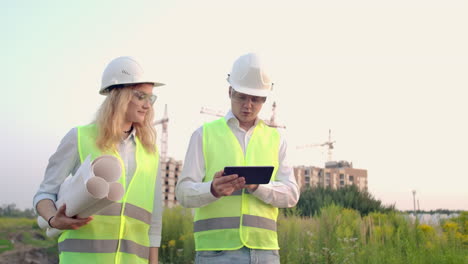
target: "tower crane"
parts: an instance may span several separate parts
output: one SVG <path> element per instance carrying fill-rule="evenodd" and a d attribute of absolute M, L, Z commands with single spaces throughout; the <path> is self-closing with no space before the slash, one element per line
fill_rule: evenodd
<path fill-rule="evenodd" d="M 224 112 L 220 110 L 216 110 L 206 107 L 202 107 L 200 111 L 200 113 L 205 114 L 207 114 L 215 116 L 221 117 L 225 116 L 225 113 Z"/>
<path fill-rule="evenodd" d="M 281 128 L 285 129 L 286 127 L 285 125 L 277 124 L 276 119 L 276 102 L 273 102 L 272 109 L 272 114 L 269 120 L 265 119 L 263 119 L 266 125 L 276 128 Z M 224 117 L 226 113 L 220 110 L 216 110 L 206 107 L 202 107 L 199 113 L 213 115 L 213 116 Z"/>
<path fill-rule="evenodd" d="M 278 128 L 286 128 L 286 126 L 278 124 L 277 125 L 276 118 L 276 102 L 273 102 L 272 107 L 272 113 L 269 121 L 265 123 L 268 125 L 268 126 Z"/>
<path fill-rule="evenodd" d="M 161 145 L 161 149 L 160 162 L 164 162 L 166 161 L 168 146 L 168 122 L 169 120 L 167 110 L 167 105 L 166 103 L 163 118 L 155 121 L 153 124 L 154 126 L 161 124 L 162 126 Z"/>
<path fill-rule="evenodd" d="M 318 144 L 307 144 L 295 147 L 297 148 L 295 149 L 300 149 L 316 147 L 325 147 L 325 145 L 328 149 L 327 154 L 327 162 L 332 161 L 332 151 L 334 148 L 334 143 L 337 141 L 332 141 L 331 138 L 331 129 L 329 129 L 329 134 L 328 141 Z"/>

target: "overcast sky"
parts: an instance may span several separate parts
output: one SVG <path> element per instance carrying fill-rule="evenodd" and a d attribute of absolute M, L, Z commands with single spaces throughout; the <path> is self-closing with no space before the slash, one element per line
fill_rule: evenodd
<path fill-rule="evenodd" d="M 107 63 L 116 56 L 129 55 L 140 58 L 150 74 L 167 85 L 157 89 L 156 118 L 161 118 L 164 105 L 169 105 L 169 155 L 183 161 L 191 133 L 204 122 L 214 120 L 214 116 L 199 114 L 202 106 L 223 111 L 229 110 L 226 76 L 237 56 L 252 51 L 260 53 L 267 65 L 275 86 L 274 93 L 264 106 L 260 116 L 270 118 L 272 101 L 277 101 L 277 120 L 288 127 L 283 131 L 288 141 L 291 164 L 322 166 L 326 158 L 326 149 L 312 148 L 297 150 L 296 146 L 326 142 L 329 128 L 336 143 L 333 159 L 353 161 L 354 167 L 368 170 L 369 191 L 377 198 L 402 210 L 411 209 L 413 204 L 411 190 L 416 189 L 421 209 L 468 209 L 468 176 L 465 168 L 468 148 L 467 104 L 468 70 L 468 2 L 451 0 L 341 1 L 129 1 L 109 1 L 10 1 L 3 3 L 0 11 L 1 43 L 0 56 L 4 62 L 0 64 L 3 79 L 2 128 L 0 133 L 4 146 L 1 152 L 2 182 L 0 186 L 0 204 L 16 203 L 19 208 L 32 207 L 32 199 L 43 177 L 48 160 L 62 138 L 72 127 L 89 123 L 104 97 L 98 94 L 101 74 Z"/>

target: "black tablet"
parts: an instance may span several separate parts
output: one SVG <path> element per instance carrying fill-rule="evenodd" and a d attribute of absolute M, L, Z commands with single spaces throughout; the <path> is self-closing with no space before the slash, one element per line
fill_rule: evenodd
<path fill-rule="evenodd" d="M 224 168 L 224 175 L 228 175 L 235 174 L 239 175 L 239 177 L 244 177 L 246 181 L 246 184 L 265 184 L 269 183 L 275 166 L 228 166 Z"/>

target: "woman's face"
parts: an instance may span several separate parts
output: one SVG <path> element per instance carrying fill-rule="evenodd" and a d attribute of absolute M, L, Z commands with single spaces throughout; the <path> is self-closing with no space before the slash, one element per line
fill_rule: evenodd
<path fill-rule="evenodd" d="M 146 114 L 151 108 L 156 98 L 156 96 L 152 94 L 154 85 L 150 84 L 137 84 L 132 90 L 132 98 L 129 103 L 126 114 L 126 121 L 134 123 L 143 123 L 145 119 Z"/>

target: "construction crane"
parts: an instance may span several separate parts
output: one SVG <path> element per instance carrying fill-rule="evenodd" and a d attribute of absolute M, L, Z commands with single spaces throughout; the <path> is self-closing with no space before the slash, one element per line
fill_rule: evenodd
<path fill-rule="evenodd" d="M 205 114 L 207 114 L 215 116 L 221 117 L 225 116 L 225 113 L 224 112 L 220 110 L 216 110 L 206 107 L 202 107 L 200 111 L 200 113 Z"/>
<path fill-rule="evenodd" d="M 285 129 L 286 127 L 285 125 L 277 124 L 276 121 L 276 102 L 273 102 L 272 109 L 272 114 L 269 120 L 263 119 L 263 120 L 268 126 L 277 128 L 281 128 Z M 202 107 L 200 111 L 200 113 L 205 114 L 207 114 L 220 117 L 224 117 L 226 113 L 220 110 L 215 110 L 210 108 L 204 107 Z"/>
<path fill-rule="evenodd" d="M 168 146 L 168 122 L 169 120 L 167 110 L 167 105 L 166 103 L 163 118 L 155 121 L 153 125 L 157 125 L 161 124 L 162 126 L 161 145 L 161 149 L 160 162 L 164 162 L 166 161 Z"/>
<path fill-rule="evenodd" d="M 278 128 L 286 128 L 286 126 L 278 124 L 277 125 L 276 118 L 276 102 L 273 102 L 272 107 L 272 113 L 269 121 L 265 123 L 268 125 L 268 126 Z"/>
<path fill-rule="evenodd" d="M 331 138 L 331 129 L 329 129 L 329 134 L 328 141 L 318 144 L 307 144 L 295 147 L 297 148 L 295 149 L 300 149 L 316 147 L 328 147 L 327 156 L 328 162 L 332 161 L 332 151 L 334 148 L 334 143 L 337 141 L 332 141 Z"/>

